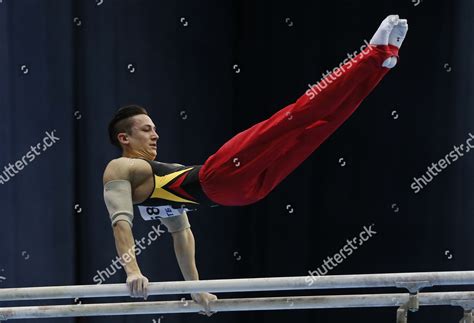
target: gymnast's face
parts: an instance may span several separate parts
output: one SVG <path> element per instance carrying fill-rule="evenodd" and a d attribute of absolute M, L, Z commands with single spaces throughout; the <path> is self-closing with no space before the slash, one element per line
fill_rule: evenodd
<path fill-rule="evenodd" d="M 157 140 L 160 138 L 156 132 L 156 127 L 150 117 L 144 114 L 142 114 L 131 117 L 133 122 L 130 135 L 124 133 L 119 135 L 123 135 L 124 152 L 124 156 L 129 157 L 141 157 L 150 160 L 155 160 L 157 153 Z"/>

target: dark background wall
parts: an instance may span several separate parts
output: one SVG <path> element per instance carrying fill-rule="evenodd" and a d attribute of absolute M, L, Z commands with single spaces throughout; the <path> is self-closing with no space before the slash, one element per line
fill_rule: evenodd
<path fill-rule="evenodd" d="M 472 229 L 474 225 L 474 154 L 467 153 L 441 173 L 417 195 L 410 187 L 414 177 L 421 177 L 429 167 L 465 141 L 474 130 L 473 93 L 473 4 L 472 0 L 423 1 L 417 6 L 410 1 L 262 1 L 42 0 L 4 0 L 0 2 L 0 168 L 19 160 L 52 130 L 60 140 L 39 155 L 20 172 L 0 185 L 1 214 L 0 219 L 0 287 L 91 284 L 98 270 L 105 270 L 116 256 L 111 227 L 102 196 L 102 174 L 107 162 L 119 154 L 107 141 L 106 124 L 119 106 L 134 103 L 147 107 L 160 135 L 157 161 L 200 165 L 228 139 L 296 99 L 327 70 L 336 66 L 371 37 L 384 17 L 396 13 L 409 21 L 410 30 L 402 48 L 399 63 L 364 102 L 356 113 L 323 145 L 265 199 L 251 206 L 230 208 L 222 207 L 189 213 L 196 242 L 198 268 L 202 279 L 307 275 L 371 223 L 377 234 L 329 273 L 335 274 L 471 270 L 474 265 Z M 63 319 L 54 322 L 192 322 L 288 322 L 395 321 L 395 309 L 357 309 L 222 313 L 206 318 L 195 314 Z M 169 233 L 163 235 L 139 255 L 141 271 L 153 281 L 181 280 Z M 462 311 L 458 308 L 430 307 L 412 315 L 411 322 L 442 322 L 460 320 Z M 145 236 L 155 224 L 136 218 L 134 232 L 136 239 Z M 106 283 L 125 282 L 123 270 L 109 278 Z M 86 304 L 104 300 L 74 300 Z M 229 296 L 254 296 L 250 293 Z"/>

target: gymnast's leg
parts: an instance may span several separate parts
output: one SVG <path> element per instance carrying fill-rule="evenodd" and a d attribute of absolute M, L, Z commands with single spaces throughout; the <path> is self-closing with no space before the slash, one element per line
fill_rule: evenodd
<path fill-rule="evenodd" d="M 279 183 L 300 164 L 351 115 L 397 61 L 399 48 L 407 30 L 406 20 L 398 20 L 398 16 L 389 16 L 384 20 L 371 41 L 371 46 L 355 58 L 342 66 L 340 70 L 328 75 L 318 86 L 319 92 L 308 91 L 295 102 L 280 110 L 269 118 L 236 135 L 222 146 L 218 151 L 207 159 L 200 171 L 199 177 L 203 190 L 213 201 L 222 205 L 244 205 L 253 203 L 263 198 Z"/>

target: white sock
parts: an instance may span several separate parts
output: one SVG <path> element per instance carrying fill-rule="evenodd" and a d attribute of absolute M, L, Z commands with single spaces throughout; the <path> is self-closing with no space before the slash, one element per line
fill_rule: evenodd
<path fill-rule="evenodd" d="M 392 56 L 392 57 L 387 58 L 383 63 L 382 65 L 383 67 L 392 68 L 397 64 L 397 58 Z"/>
<path fill-rule="evenodd" d="M 391 34 L 390 32 L 389 40 L 389 44 L 393 45 L 399 48 L 400 48 L 404 40 L 408 30 L 408 24 L 406 19 L 400 19 L 398 24 L 397 25 L 393 27 Z"/>
<path fill-rule="evenodd" d="M 397 25 L 399 21 L 399 16 L 397 15 L 389 15 L 383 20 L 378 29 L 373 36 L 369 43 L 375 45 L 388 45 L 390 33 L 391 33 L 395 25 Z"/>

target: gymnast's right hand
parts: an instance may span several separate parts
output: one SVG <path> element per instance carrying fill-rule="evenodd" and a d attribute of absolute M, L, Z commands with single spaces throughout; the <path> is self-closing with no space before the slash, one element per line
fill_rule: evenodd
<path fill-rule="evenodd" d="M 132 273 L 127 276 L 127 278 L 126 283 L 129 289 L 131 298 L 132 297 L 139 298 L 143 297 L 146 301 L 148 294 L 148 288 L 149 280 L 139 272 L 137 273 Z"/>

